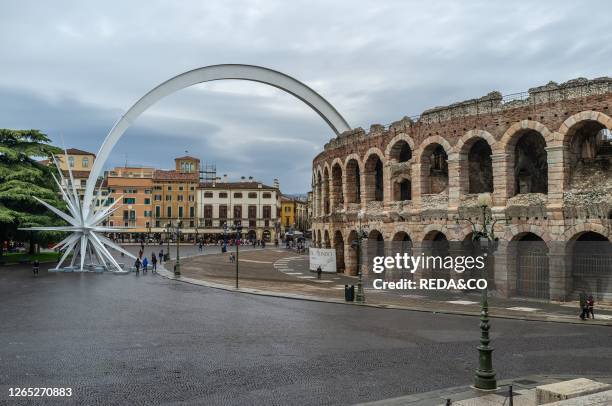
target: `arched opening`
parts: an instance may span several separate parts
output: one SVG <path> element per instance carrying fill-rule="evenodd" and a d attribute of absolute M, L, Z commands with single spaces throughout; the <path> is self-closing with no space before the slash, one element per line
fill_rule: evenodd
<path fill-rule="evenodd" d="M 384 195 L 383 172 L 383 165 L 381 160 L 377 154 L 371 154 L 365 162 L 365 183 L 366 201 L 383 201 Z"/>
<path fill-rule="evenodd" d="M 337 163 L 332 166 L 331 197 L 332 202 L 333 200 L 334 207 L 331 209 L 334 211 L 341 210 L 344 202 L 342 187 L 342 167 Z"/>
<path fill-rule="evenodd" d="M 423 270 L 428 272 L 438 278 L 449 280 L 451 275 L 449 271 L 443 268 L 444 258 L 449 255 L 449 242 L 446 236 L 443 232 L 436 230 L 432 230 L 425 235 L 423 243 L 423 249 L 426 258 L 429 257 L 429 263 L 427 263 L 423 266 Z"/>
<path fill-rule="evenodd" d="M 271 242 L 271 232 L 268 230 L 264 230 L 262 234 L 262 237 L 265 242 Z"/>
<path fill-rule="evenodd" d="M 394 201 L 407 201 L 411 200 L 411 180 L 402 178 L 397 180 L 394 184 Z"/>
<path fill-rule="evenodd" d="M 346 183 L 347 203 L 361 203 L 361 184 L 359 164 L 356 159 L 352 159 L 347 162 L 346 167 Z"/>
<path fill-rule="evenodd" d="M 384 256 L 385 254 L 384 239 L 382 233 L 375 229 L 374 229 L 369 232 L 367 242 L 368 263 L 371 263 L 373 256 Z"/>
<path fill-rule="evenodd" d="M 390 159 L 396 162 L 401 163 L 410 161 L 412 157 L 412 151 L 409 144 L 404 140 L 398 140 L 393 146 L 390 151 Z"/>
<path fill-rule="evenodd" d="M 607 237 L 599 233 L 590 231 L 579 234 L 570 244 L 571 248 L 571 271 L 573 291 L 573 297 L 577 297 L 579 293 L 583 292 L 588 295 L 592 295 L 599 300 L 612 298 L 612 245 Z"/>
<path fill-rule="evenodd" d="M 323 215 L 323 201 L 322 190 L 323 192 L 322 183 L 322 176 L 320 171 L 318 171 L 316 175 L 316 182 L 315 186 L 316 188 L 316 200 L 315 205 L 317 216 L 319 216 Z"/>
<path fill-rule="evenodd" d="M 412 253 L 412 241 L 410 237 L 407 233 L 403 231 L 398 231 L 400 232 L 395 233 L 392 239 L 393 243 L 393 251 L 396 253 L 408 253 L 410 256 Z"/>
<path fill-rule="evenodd" d="M 330 214 L 330 175 L 327 166 L 324 170 L 323 177 L 322 191 L 323 199 L 323 214 L 326 215 Z"/>
<path fill-rule="evenodd" d="M 598 184 L 600 179 L 605 184 L 612 174 L 612 132 L 599 122 L 590 120 L 585 120 L 575 124 L 568 132 L 569 169 L 568 184 L 573 188 L 582 189 L 584 184 L 585 178 L 591 180 L 590 184 Z"/>
<path fill-rule="evenodd" d="M 470 147 L 468 155 L 468 180 L 469 184 L 468 193 L 474 194 L 479 193 L 493 193 L 493 174 L 492 161 L 491 157 L 492 153 L 491 147 L 487 141 L 483 139 L 479 139 Z"/>
<path fill-rule="evenodd" d="M 323 248 L 329 248 L 331 247 L 330 240 L 330 236 L 328 230 L 325 230 L 324 233 Z"/>
<path fill-rule="evenodd" d="M 321 230 L 317 230 L 316 235 L 316 242 L 318 248 L 322 247 L 322 241 Z"/>
<path fill-rule="evenodd" d="M 548 300 L 550 295 L 548 246 L 540 236 L 530 232 L 518 235 L 513 239 L 515 247 L 516 261 L 516 295 L 519 297 Z"/>
<path fill-rule="evenodd" d="M 334 246 L 336 253 L 336 268 L 337 272 L 345 272 L 344 249 L 344 240 L 341 231 L 337 230 L 334 234 Z"/>
<path fill-rule="evenodd" d="M 548 168 L 546 146 L 546 142 L 543 136 L 538 132 L 534 130 L 527 130 L 519 134 L 514 149 L 514 186 L 515 194 L 539 193 L 548 194 Z"/>
<path fill-rule="evenodd" d="M 434 143 L 427 146 L 424 151 L 421 160 L 421 176 L 422 194 L 437 194 L 446 190 L 448 186 L 448 156 L 443 146 L 437 143 Z"/>
<path fill-rule="evenodd" d="M 256 231 L 254 230 L 249 230 L 247 234 L 247 239 L 250 243 L 251 242 L 256 240 Z"/>

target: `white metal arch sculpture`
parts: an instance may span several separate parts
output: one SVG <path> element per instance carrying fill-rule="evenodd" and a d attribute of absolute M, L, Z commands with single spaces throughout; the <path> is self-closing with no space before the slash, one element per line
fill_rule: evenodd
<path fill-rule="evenodd" d="M 192 70 L 176 76 L 159 85 L 146 94 L 131 107 L 115 124 L 107 136 L 97 155 L 88 180 L 85 195 L 86 202 L 92 198 L 95 181 L 101 174 L 104 164 L 115 144 L 136 118 L 159 100 L 177 91 L 199 83 L 220 80 L 232 79 L 252 81 L 266 84 L 280 89 L 298 98 L 318 113 L 337 135 L 351 129 L 346 121 L 330 103 L 309 87 L 297 80 L 280 72 L 259 66 L 239 64 L 222 64 L 204 67 Z"/>
<path fill-rule="evenodd" d="M 351 128 L 333 106 L 317 93 L 304 84 L 285 74 L 259 66 L 235 64 L 209 66 L 189 71 L 174 77 L 151 90 L 135 103 L 113 126 L 102 144 L 87 181 L 84 199 L 80 202 L 71 171 L 68 167 L 69 179 L 63 177 L 56 161 L 62 182 L 56 180 L 69 209 L 69 215 L 41 201 L 40 202 L 69 223 L 69 226 L 57 227 L 36 227 L 29 230 L 45 230 L 68 231 L 73 233 L 57 245 L 65 251 L 57 267 L 59 268 L 71 251 L 80 251 L 80 271 L 84 268 L 85 258 L 88 253 L 93 264 L 94 256 L 99 264 L 121 270 L 119 265 L 108 251 L 107 247 L 118 250 L 135 259 L 130 253 L 102 235 L 105 232 L 116 232 L 122 230 L 98 225 L 118 208 L 117 204 L 120 199 L 108 205 L 108 195 L 100 205 L 96 204 L 99 194 L 94 198 L 94 189 L 98 178 L 101 174 L 105 163 L 116 143 L 137 117 L 161 99 L 177 91 L 196 84 L 211 81 L 229 79 L 245 80 L 263 83 L 280 89 L 295 96 L 309 106 L 322 117 L 337 135 Z M 76 254 L 72 258 L 71 266 L 75 264 Z"/>

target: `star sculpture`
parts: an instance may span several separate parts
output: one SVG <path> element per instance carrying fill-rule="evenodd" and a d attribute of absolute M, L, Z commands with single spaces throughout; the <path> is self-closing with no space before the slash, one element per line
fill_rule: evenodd
<path fill-rule="evenodd" d="M 54 180 L 58 186 L 63 198 L 67 205 L 69 213 L 64 212 L 35 197 L 34 198 L 39 202 L 68 223 L 70 225 L 55 227 L 36 227 L 26 228 L 22 230 L 57 231 L 67 231 L 72 233 L 54 247 L 65 251 L 57 266 L 59 269 L 71 252 L 75 254 L 72 257 L 70 266 L 73 267 L 79 253 L 80 255 L 80 270 L 83 271 L 87 254 L 92 264 L 96 261 L 98 265 L 117 271 L 123 270 L 106 247 L 109 247 L 123 253 L 131 258 L 136 259 L 136 257 L 106 237 L 101 233 L 110 232 L 122 232 L 122 229 L 112 228 L 99 225 L 118 208 L 117 203 L 121 201 L 121 197 L 111 204 L 107 204 L 110 194 L 98 205 L 96 203 L 101 193 L 101 184 L 96 195 L 92 197 L 89 202 L 83 201 L 79 198 L 70 165 L 68 165 L 69 179 L 64 178 L 62 171 L 57 159 L 53 156 L 53 160 L 58 170 L 61 182 L 52 174 Z M 67 151 L 64 151 L 65 159 L 68 164 Z"/>

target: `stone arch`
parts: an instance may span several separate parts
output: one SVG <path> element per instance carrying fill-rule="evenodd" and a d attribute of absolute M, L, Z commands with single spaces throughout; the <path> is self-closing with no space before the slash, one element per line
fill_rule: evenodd
<path fill-rule="evenodd" d="M 384 175 L 384 156 L 378 148 L 370 148 L 364 156 L 363 164 L 364 170 L 364 197 L 366 202 L 373 201 L 384 201 L 385 178 Z"/>
<path fill-rule="evenodd" d="M 343 182 L 344 169 L 342 164 L 340 160 L 336 158 L 333 162 L 331 166 L 330 179 L 330 199 L 332 206 L 331 211 L 334 212 L 342 209 L 344 203 Z"/>
<path fill-rule="evenodd" d="M 529 120 L 523 120 L 514 124 L 506 131 L 496 149 L 507 155 L 506 180 L 506 186 L 509 197 L 523 193 L 548 193 L 548 149 L 553 141 L 553 133 L 541 123 Z"/>
<path fill-rule="evenodd" d="M 570 129 L 576 124 L 582 121 L 594 121 L 599 123 L 608 129 L 612 131 L 612 118 L 603 113 L 589 110 L 572 115 L 565 120 L 559 128 L 557 132 L 559 135 L 557 141 L 561 142 L 565 145 L 569 145 L 569 136 L 571 133 Z"/>
<path fill-rule="evenodd" d="M 321 229 L 317 229 L 316 236 L 317 234 L 317 246 L 321 247 L 322 245 Z"/>
<path fill-rule="evenodd" d="M 547 300 L 550 298 L 551 285 L 548 254 L 550 248 L 542 235 L 533 231 L 540 231 L 533 228 L 526 228 L 514 235 L 508 249 L 509 258 L 508 265 L 511 271 L 515 273 L 515 277 L 511 279 L 515 281 L 514 291 L 517 297 L 531 298 Z"/>
<path fill-rule="evenodd" d="M 174 77 L 154 88 L 135 103 L 115 124 L 108 134 L 99 151 L 87 181 L 84 200 L 88 204 L 84 204 L 83 215 L 87 217 L 92 206 L 88 203 L 93 202 L 93 194 L 96 182 L 114 146 L 133 121 L 151 106 L 161 99 L 177 91 L 196 84 L 210 81 L 232 79 L 252 81 L 266 84 L 282 90 L 294 96 L 312 108 L 329 126 L 338 135 L 351 129 L 347 122 L 329 102 L 309 87 L 293 78 L 283 73 L 259 66 L 238 64 L 223 64 L 203 67 L 186 72 Z"/>
<path fill-rule="evenodd" d="M 546 146 L 551 146 L 554 140 L 554 134 L 544 125 L 536 121 L 530 120 L 522 120 L 515 123 L 508 128 L 498 143 L 496 143 L 497 147 L 494 151 L 500 153 L 513 153 L 512 149 L 515 145 L 517 140 L 522 133 L 527 130 L 533 130 L 541 134 L 546 142 Z"/>
<path fill-rule="evenodd" d="M 547 230 L 539 226 L 535 225 L 523 224 L 518 225 L 513 225 L 507 229 L 504 235 L 503 234 L 503 239 L 507 241 L 515 241 L 519 240 L 522 236 L 528 233 L 535 234 L 548 244 L 552 239 L 550 235 Z"/>
<path fill-rule="evenodd" d="M 447 155 L 450 155 L 452 152 L 452 148 L 450 144 L 444 137 L 437 135 L 433 136 L 430 136 L 421 142 L 417 150 L 414 155 L 417 163 L 420 163 L 422 159 L 424 151 L 432 144 L 440 144 L 444 149 Z"/>
<path fill-rule="evenodd" d="M 350 204 L 356 204 L 360 203 L 362 198 L 361 179 L 363 172 L 362 164 L 360 158 L 357 154 L 351 154 L 346 157 L 344 167 L 344 181 L 343 190 L 344 188 L 345 201 Z"/>
<path fill-rule="evenodd" d="M 460 194 L 473 193 L 493 193 L 493 175 L 492 154 L 496 144 L 495 138 L 488 131 L 477 129 L 473 129 L 464 134 L 453 148 L 458 160 L 459 172 L 461 176 L 456 177 L 459 187 Z"/>
<path fill-rule="evenodd" d="M 493 136 L 487 131 L 479 129 L 473 129 L 468 131 L 460 138 L 455 146 L 454 151 L 461 154 L 463 153 L 467 154 L 469 149 L 472 144 L 480 139 L 484 139 L 488 143 L 492 150 L 495 150 L 497 142 Z"/>
<path fill-rule="evenodd" d="M 411 137 L 404 133 L 400 133 L 391 139 L 387 144 L 384 155 L 387 161 L 393 161 L 392 152 L 401 141 L 407 143 L 410 149 L 412 158 L 415 150 L 415 144 Z"/>
<path fill-rule="evenodd" d="M 345 262 L 344 258 L 345 244 L 343 235 L 341 230 L 335 230 L 333 238 L 333 247 L 336 252 L 336 272 L 345 272 Z"/>
<path fill-rule="evenodd" d="M 442 137 L 438 136 L 430 136 L 421 145 L 416 157 L 416 162 L 419 167 L 419 175 L 418 180 L 420 188 L 420 195 L 433 194 L 441 193 L 448 190 L 449 182 L 449 175 L 448 160 L 449 154 L 452 150 L 449 143 Z"/>
<path fill-rule="evenodd" d="M 583 234 L 587 232 L 591 232 L 600 234 L 609 239 L 612 239 L 612 235 L 608 229 L 602 225 L 593 223 L 582 223 L 571 227 L 564 232 L 560 238 L 564 241 L 573 241 L 580 237 Z"/>
<path fill-rule="evenodd" d="M 612 149 L 610 145 L 612 138 L 610 131 L 612 127 L 612 119 L 604 114 L 593 111 L 585 111 L 569 117 L 561 126 L 556 143 L 562 146 L 564 164 L 563 169 L 564 187 L 581 188 L 581 180 L 592 173 L 606 173 L 609 169 L 609 163 L 612 158 Z"/>
<path fill-rule="evenodd" d="M 392 187 L 393 199 L 391 200 L 398 201 L 408 201 L 412 200 L 412 182 L 410 177 L 404 176 L 400 176 L 392 179 Z"/>
<path fill-rule="evenodd" d="M 330 184 L 331 172 L 328 164 L 326 163 L 323 171 L 322 186 L 323 210 L 323 215 L 329 215 L 331 211 L 330 200 Z"/>

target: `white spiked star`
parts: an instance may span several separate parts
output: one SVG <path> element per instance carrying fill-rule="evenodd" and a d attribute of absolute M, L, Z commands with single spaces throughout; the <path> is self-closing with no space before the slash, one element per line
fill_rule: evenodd
<path fill-rule="evenodd" d="M 106 237 L 101 233 L 110 232 L 122 232 L 122 229 L 105 227 L 99 225 L 118 208 L 117 203 L 121 201 L 121 197 L 111 204 L 107 205 L 110 194 L 97 206 L 96 202 L 101 193 L 101 184 L 98 190 L 98 196 L 93 196 L 89 202 L 81 201 L 78 195 L 70 165 L 67 165 L 68 169 L 69 179 L 65 179 L 57 159 L 53 155 L 53 160 L 58 170 L 61 182 L 52 174 L 54 180 L 58 186 L 67 205 L 69 213 L 64 212 L 35 197 L 34 198 L 69 224 L 68 226 L 50 227 L 38 227 L 24 228 L 23 230 L 58 231 L 68 231 L 73 232 L 54 247 L 65 251 L 57 266 L 59 269 L 70 253 L 74 252 L 71 261 L 71 268 L 74 264 L 79 253 L 80 255 L 80 271 L 84 268 L 86 255 L 89 255 L 91 262 L 95 260 L 98 264 L 117 271 L 123 270 L 106 247 L 109 247 L 123 253 L 129 257 L 135 259 L 133 255 Z M 68 163 L 68 156 L 65 150 L 65 162 Z"/>

